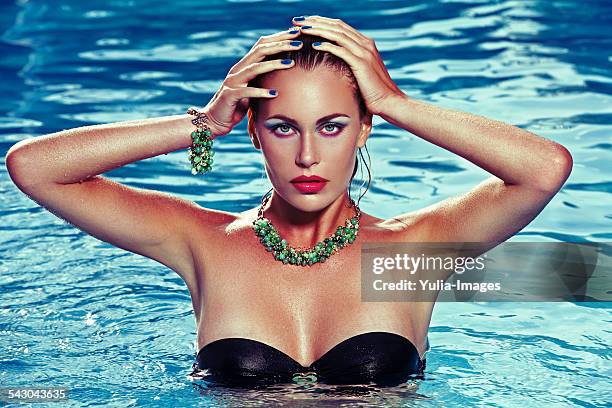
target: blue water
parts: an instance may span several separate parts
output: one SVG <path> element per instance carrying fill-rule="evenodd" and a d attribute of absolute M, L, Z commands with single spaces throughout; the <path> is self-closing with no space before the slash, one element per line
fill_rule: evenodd
<path fill-rule="evenodd" d="M 0 4 L 0 152 L 3 160 L 8 147 L 21 139 L 84 125 L 183 113 L 189 105 L 206 105 L 229 69 L 260 36 L 288 28 L 292 15 L 317 14 L 340 18 L 375 39 L 393 79 L 408 95 L 445 107 L 468 111 L 510 123 L 564 144 L 574 155 L 574 170 L 566 185 L 541 214 L 511 241 L 609 241 L 612 236 L 612 138 L 612 3 L 605 1 L 397 1 L 347 2 L 168 1 L 20 1 Z M 101 242 L 58 219 L 22 194 L 10 181 L 3 165 L 0 170 L 0 386 L 53 386 L 70 388 L 69 406 L 129 406 L 149 404 L 161 406 L 246 406 L 246 402 L 320 404 L 415 406 L 607 406 L 611 401 L 611 305 L 599 303 L 439 303 L 432 318 L 426 377 L 415 390 L 344 389 L 333 393 L 300 389 L 244 393 L 208 388 L 187 379 L 195 349 L 195 327 L 188 290 L 178 276 L 160 264 Z M 488 174 L 465 160 L 379 119 L 368 143 L 373 162 L 373 184 L 361 202 L 362 210 L 382 218 L 409 211 L 470 190 Z M 190 175 L 185 150 L 131 164 L 105 174 L 125 184 L 170 192 L 212 208 L 235 212 L 254 207 L 269 186 L 259 152 L 252 148 L 244 121 L 231 135 L 218 141 L 214 172 L 205 178 Z"/>

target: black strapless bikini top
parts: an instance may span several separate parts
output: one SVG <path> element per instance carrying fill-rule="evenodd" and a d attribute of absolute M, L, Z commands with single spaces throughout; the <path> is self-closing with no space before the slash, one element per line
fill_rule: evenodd
<path fill-rule="evenodd" d="M 217 383 L 232 385 L 248 385 L 276 383 L 290 383 L 319 382 L 329 384 L 355 384 L 374 383 L 380 385 L 398 385 L 411 378 L 422 378 L 425 367 L 425 358 L 421 359 L 417 350 L 413 343 L 403 336 L 388 332 L 368 332 L 351 337 L 336 345 L 309 366 L 305 367 L 280 350 L 259 341 L 243 338 L 225 338 L 214 341 L 204 346 L 197 354 L 193 374 L 202 372 L 202 378 Z"/>

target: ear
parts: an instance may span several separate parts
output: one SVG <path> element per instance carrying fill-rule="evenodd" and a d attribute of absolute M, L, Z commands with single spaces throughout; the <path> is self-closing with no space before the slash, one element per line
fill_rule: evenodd
<path fill-rule="evenodd" d="M 261 150 L 261 145 L 259 140 L 256 134 L 254 123 L 253 114 L 251 108 L 249 108 L 247 112 L 248 120 L 248 132 L 254 146 L 257 150 Z"/>
<path fill-rule="evenodd" d="M 371 132 L 372 126 L 372 114 L 367 111 L 362 120 L 361 125 L 361 130 L 358 136 L 357 141 L 357 148 L 360 148 L 364 146 Z"/>

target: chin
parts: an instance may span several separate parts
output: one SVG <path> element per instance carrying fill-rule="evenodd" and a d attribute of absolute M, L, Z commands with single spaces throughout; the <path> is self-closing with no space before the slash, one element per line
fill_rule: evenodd
<path fill-rule="evenodd" d="M 304 212 L 312 212 L 319 211 L 330 205 L 335 200 L 336 196 L 328 192 L 321 191 L 313 194 L 305 194 L 296 190 L 295 192 L 291 192 L 288 197 L 282 197 L 290 204 L 297 209 Z"/>
<path fill-rule="evenodd" d="M 298 198 L 298 202 L 292 205 L 298 209 L 304 212 L 314 212 L 319 211 L 323 209 L 329 205 L 331 201 L 322 199 L 319 194 L 315 194 L 311 195 L 305 195 Z"/>

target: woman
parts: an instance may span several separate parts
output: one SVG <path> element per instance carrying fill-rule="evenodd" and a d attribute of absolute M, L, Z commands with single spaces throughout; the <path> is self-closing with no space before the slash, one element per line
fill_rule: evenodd
<path fill-rule="evenodd" d="M 196 318 L 199 351 L 195 365 L 216 380 L 234 383 L 313 380 L 328 383 L 360 383 L 399 384 L 412 374 L 422 374 L 433 302 L 362 302 L 360 295 L 360 247 L 367 242 L 502 242 L 530 223 L 558 191 L 571 172 L 572 158 L 564 146 L 507 124 L 466 113 L 440 108 L 405 95 L 391 79 L 373 41 L 339 19 L 311 16 L 293 19 L 293 29 L 260 38 L 251 50 L 231 69 L 217 93 L 201 111 L 191 110 L 189 114 L 76 128 L 19 142 L 7 153 L 6 162 L 13 181 L 24 192 L 58 216 L 99 239 L 158 261 L 179 273 L 189 288 Z M 371 131 L 372 115 L 379 115 L 387 121 L 468 160 L 494 175 L 461 197 L 448 199 L 426 208 L 384 219 L 362 212 L 347 192 L 355 172 L 358 149 L 364 147 Z M 248 131 L 255 148 L 262 151 L 273 190 L 256 208 L 236 214 L 207 208 L 169 194 L 128 187 L 100 176 L 104 172 L 129 163 L 188 147 L 194 172 L 209 172 L 212 159 L 206 131 L 192 132 L 195 127 L 210 130 L 212 140 L 228 134 L 248 114 Z"/>

